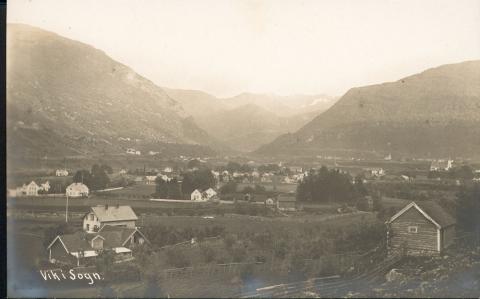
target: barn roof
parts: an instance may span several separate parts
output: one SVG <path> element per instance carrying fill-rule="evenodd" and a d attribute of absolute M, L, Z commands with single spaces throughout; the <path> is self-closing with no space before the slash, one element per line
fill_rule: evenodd
<path fill-rule="evenodd" d="M 134 228 L 117 227 L 113 226 L 106 225 L 102 227 L 98 233 L 105 238 L 105 240 L 104 247 L 108 248 L 121 247 L 128 237 L 133 234 L 136 230 L 135 228 Z"/>
<path fill-rule="evenodd" d="M 439 205 L 433 201 L 420 201 L 416 202 L 416 204 L 436 221 L 440 226 L 444 227 L 452 225 L 456 223 L 456 220 L 447 212 Z"/>
<path fill-rule="evenodd" d="M 123 247 L 127 239 L 133 234 L 137 231 L 148 243 L 148 241 L 145 237 L 140 231 L 135 228 L 117 227 L 107 225 L 103 227 L 99 232 L 95 233 L 88 233 L 81 231 L 70 234 L 62 235 L 57 236 L 47 248 L 47 249 L 51 247 L 56 241 L 60 241 L 64 246 L 68 252 L 76 252 L 80 251 L 93 250 L 90 241 L 96 237 L 101 237 L 104 241 L 104 248 L 110 248 Z"/>
<path fill-rule="evenodd" d="M 92 249 L 89 242 L 88 243 L 88 238 L 87 233 L 86 233 L 82 231 L 80 232 L 75 232 L 75 233 L 58 236 L 57 236 L 47 248 L 48 249 L 49 248 L 58 240 L 63 244 L 65 248 L 68 252 L 72 252 L 80 250 L 90 250 Z"/>
<path fill-rule="evenodd" d="M 447 227 L 455 224 L 456 222 L 454 218 L 443 209 L 443 208 L 433 201 L 427 200 L 429 201 L 422 201 L 412 202 L 406 206 L 401 210 L 393 216 L 392 216 L 388 222 L 392 222 L 399 217 L 404 213 L 410 209 L 415 208 L 423 215 L 434 224 L 439 228 Z"/>
<path fill-rule="evenodd" d="M 107 206 L 101 206 L 91 207 L 92 210 L 98 218 L 100 222 L 122 221 L 129 220 L 138 220 L 138 218 L 130 206 L 111 206 L 105 205 Z"/>

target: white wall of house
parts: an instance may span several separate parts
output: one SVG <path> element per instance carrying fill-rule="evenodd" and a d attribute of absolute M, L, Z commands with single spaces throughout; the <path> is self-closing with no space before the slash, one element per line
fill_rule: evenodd
<path fill-rule="evenodd" d="M 96 227 L 97 231 L 101 226 L 101 224 L 99 220 L 93 212 L 91 212 L 84 216 L 83 221 L 83 230 L 87 232 L 94 232 Z"/>

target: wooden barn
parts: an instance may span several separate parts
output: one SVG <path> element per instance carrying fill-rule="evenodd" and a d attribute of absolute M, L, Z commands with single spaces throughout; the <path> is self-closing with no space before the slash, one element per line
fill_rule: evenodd
<path fill-rule="evenodd" d="M 386 222 L 388 228 L 387 235 L 387 242 L 389 249 L 389 253 L 404 252 L 408 255 L 439 255 L 448 247 L 453 244 L 455 236 L 455 219 L 436 203 L 431 201 L 419 201 L 417 202 L 412 202 L 406 206 L 393 216 Z"/>

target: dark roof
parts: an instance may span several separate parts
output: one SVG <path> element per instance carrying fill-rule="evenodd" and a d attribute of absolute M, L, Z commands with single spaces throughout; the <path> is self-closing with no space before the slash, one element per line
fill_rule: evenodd
<path fill-rule="evenodd" d="M 446 227 L 455 224 L 456 222 L 455 218 L 453 217 L 443 208 L 435 202 L 433 201 L 427 200 L 425 201 L 416 201 L 415 203 L 435 221 L 442 227 Z"/>
<path fill-rule="evenodd" d="M 82 231 L 81 232 L 77 232 L 72 234 L 68 234 L 60 236 L 61 240 L 65 245 L 68 251 L 71 252 L 76 252 L 80 250 L 93 250 L 91 246 L 90 245 L 89 241 L 93 235 L 92 236 Z"/>
<path fill-rule="evenodd" d="M 412 208 L 418 209 L 422 210 L 419 212 L 426 214 L 425 217 L 434 223 L 437 227 L 441 228 L 450 226 L 455 224 L 456 222 L 455 218 L 453 217 L 440 206 L 433 201 L 427 200 L 429 201 L 422 201 L 412 202 L 407 205 L 388 220 L 388 222 L 393 222 L 404 213 Z"/>
<path fill-rule="evenodd" d="M 87 233 L 82 231 L 76 232 L 72 234 L 61 235 L 60 238 L 66 247 L 69 252 L 73 252 L 89 250 L 94 250 L 91 246 L 91 240 L 95 237 L 99 235 L 104 238 L 104 243 L 103 247 L 105 248 L 124 247 L 122 245 L 131 234 L 137 231 L 135 228 L 117 227 L 107 225 L 102 228 L 99 232 L 95 233 Z"/>
<path fill-rule="evenodd" d="M 122 245 L 125 241 L 132 233 L 136 231 L 136 229 L 134 228 L 118 227 L 106 225 L 101 228 L 101 230 L 97 233 L 99 234 L 103 237 L 105 238 L 104 245 L 105 248 L 122 247 Z"/>

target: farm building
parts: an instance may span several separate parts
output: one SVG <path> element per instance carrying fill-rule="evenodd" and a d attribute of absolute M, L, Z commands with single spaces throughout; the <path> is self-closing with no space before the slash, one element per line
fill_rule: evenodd
<path fill-rule="evenodd" d="M 148 175 L 146 176 L 145 177 L 145 184 L 149 185 L 153 185 L 157 182 L 156 181 L 157 176 L 152 176 Z"/>
<path fill-rule="evenodd" d="M 214 200 L 218 198 L 217 193 L 216 191 L 211 188 L 210 188 L 206 190 L 201 194 L 207 199 L 205 200 Z"/>
<path fill-rule="evenodd" d="M 191 193 L 191 200 L 194 201 L 203 201 L 202 193 L 197 189 L 195 190 Z"/>
<path fill-rule="evenodd" d="M 295 196 L 291 195 L 279 195 L 276 202 L 277 204 L 277 209 L 281 211 L 296 211 L 297 209 L 296 200 Z"/>
<path fill-rule="evenodd" d="M 407 255 L 436 255 L 441 253 L 449 246 L 453 243 L 455 236 L 455 219 L 447 213 L 444 209 L 434 202 L 430 201 L 419 201 L 417 202 L 412 202 L 406 206 L 392 217 L 386 222 L 388 229 L 387 236 L 387 240 L 389 248 L 389 253 L 393 253 L 405 250 Z"/>
<path fill-rule="evenodd" d="M 110 206 L 106 205 L 102 206 L 91 207 L 91 211 L 83 216 L 83 231 L 91 233 L 100 230 L 105 226 L 117 226 L 131 228 L 136 228 L 136 221 L 138 218 L 130 206 Z"/>
<path fill-rule="evenodd" d="M 272 198 L 267 198 L 265 201 L 265 205 L 270 206 L 274 206 L 275 202 Z"/>
<path fill-rule="evenodd" d="M 81 183 L 71 183 L 66 189 L 66 195 L 70 197 L 87 197 L 89 194 L 89 189 L 85 184 Z"/>
<path fill-rule="evenodd" d="M 114 259 L 118 261 L 127 261 L 133 259 L 132 252 L 136 247 L 149 242 L 144 235 L 136 228 L 116 227 L 107 226 L 96 233 L 90 234 L 83 232 L 78 232 L 71 234 L 56 236 L 47 248 L 49 255 L 49 261 L 52 263 L 60 263 L 81 266 L 79 265 L 91 264 L 100 253 L 104 251 L 110 251 L 114 253 Z"/>
<path fill-rule="evenodd" d="M 8 195 L 12 197 L 31 196 L 38 196 L 40 191 L 48 192 L 50 189 L 50 185 L 49 181 L 46 181 L 46 182 L 39 185 L 34 181 L 29 182 L 31 183 L 25 184 L 24 184 L 20 187 L 8 190 Z"/>
<path fill-rule="evenodd" d="M 66 169 L 57 169 L 55 173 L 56 176 L 59 177 L 63 177 L 68 176 L 69 173 L 68 172 Z"/>
<path fill-rule="evenodd" d="M 431 162 L 430 171 L 447 171 L 453 167 L 453 160 L 436 160 Z"/>

